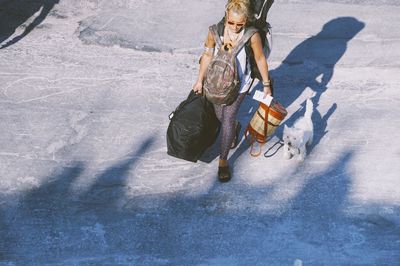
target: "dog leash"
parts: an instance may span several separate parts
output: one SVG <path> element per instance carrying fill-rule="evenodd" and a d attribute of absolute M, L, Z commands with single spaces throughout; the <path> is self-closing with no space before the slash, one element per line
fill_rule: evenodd
<path fill-rule="evenodd" d="M 264 157 L 268 158 L 271 157 L 277 153 L 278 151 L 284 144 L 282 140 L 278 140 L 275 144 L 268 149 L 264 154 Z M 278 144 L 280 145 L 272 154 L 268 154 L 268 152 L 269 152 Z"/>

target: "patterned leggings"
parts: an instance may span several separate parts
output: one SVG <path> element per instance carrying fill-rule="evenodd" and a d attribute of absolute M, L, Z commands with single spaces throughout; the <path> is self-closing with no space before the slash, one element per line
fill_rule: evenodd
<path fill-rule="evenodd" d="M 221 123 L 221 138 L 220 155 L 220 159 L 227 160 L 228 154 L 230 150 L 235 134 L 235 124 L 236 116 L 238 112 L 240 106 L 243 100 L 247 93 L 240 93 L 237 98 L 232 104 L 228 106 L 214 105 L 215 112 L 217 117 Z"/>

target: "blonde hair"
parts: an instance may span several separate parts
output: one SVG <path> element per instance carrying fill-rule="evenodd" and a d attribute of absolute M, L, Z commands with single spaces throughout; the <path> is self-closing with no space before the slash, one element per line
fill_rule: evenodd
<path fill-rule="evenodd" d="M 241 15 L 245 16 L 247 20 L 251 20 L 252 18 L 251 14 L 252 14 L 250 2 L 250 0 L 228 0 L 228 1 L 225 7 L 226 15 L 227 15 L 229 11 L 232 11 L 240 15 Z"/>

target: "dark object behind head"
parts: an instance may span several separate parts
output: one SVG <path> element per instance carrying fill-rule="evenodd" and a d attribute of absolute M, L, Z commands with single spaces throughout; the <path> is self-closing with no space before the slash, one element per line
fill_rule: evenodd
<path fill-rule="evenodd" d="M 266 24 L 267 16 L 268 12 L 274 1 L 275 0 L 252 0 L 250 1 L 251 5 L 251 8 L 256 17 L 255 18 L 255 23 L 257 27 L 264 27 Z"/>

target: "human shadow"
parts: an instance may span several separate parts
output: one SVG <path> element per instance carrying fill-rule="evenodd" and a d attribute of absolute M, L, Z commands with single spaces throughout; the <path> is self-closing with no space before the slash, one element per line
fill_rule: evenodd
<path fill-rule="evenodd" d="M 0 50 L 14 44 L 26 36 L 36 27 L 43 22 L 53 8 L 60 0 L 0 0 Z M 9 38 L 13 36 L 18 27 L 22 26 L 26 21 L 35 15 L 36 17 L 29 24 L 25 26 L 22 33 L 10 39 Z"/>
<path fill-rule="evenodd" d="M 318 34 L 307 39 L 295 47 L 276 69 L 270 70 L 270 74 L 274 81 L 274 96 L 283 106 L 288 107 L 301 95 L 306 88 L 311 88 L 314 94 L 313 98 L 314 108 L 318 107 L 321 95 L 328 89 L 328 85 L 334 73 L 334 68 L 337 63 L 343 56 L 346 51 L 348 43 L 353 38 L 365 27 L 365 23 L 362 22 L 353 17 L 338 17 L 326 23 Z M 254 89 L 249 96 L 245 98 L 239 111 L 238 119 L 244 125 L 248 124 L 252 115 L 258 106 L 258 102 L 252 99 L 255 91 Z M 318 130 L 317 139 L 312 147 L 316 146 L 324 135 L 319 132 L 327 127 L 327 120 L 336 108 L 336 104 L 335 107 L 331 107 L 329 116 L 321 116 L 321 114 L 314 114 L 317 116 L 314 122 Z M 242 153 L 249 149 L 250 145 L 247 141 L 242 141 L 229 160 L 233 164 Z M 300 117 L 301 112 L 296 112 L 288 117 L 285 122 L 289 125 Z M 278 137 L 283 133 L 281 127 L 275 132 Z M 244 132 L 242 128 L 242 137 Z"/>
<path fill-rule="evenodd" d="M 315 91 L 314 102 L 317 108 L 321 95 L 328 89 L 328 85 L 334 73 L 334 67 L 346 52 L 348 43 L 365 27 L 365 23 L 362 22 L 353 17 L 340 17 L 327 22 L 318 34 L 309 38 L 294 48 L 276 69 L 271 70 L 271 75 L 275 81 L 275 97 L 286 107 L 290 106 L 302 93 L 308 87 Z"/>

